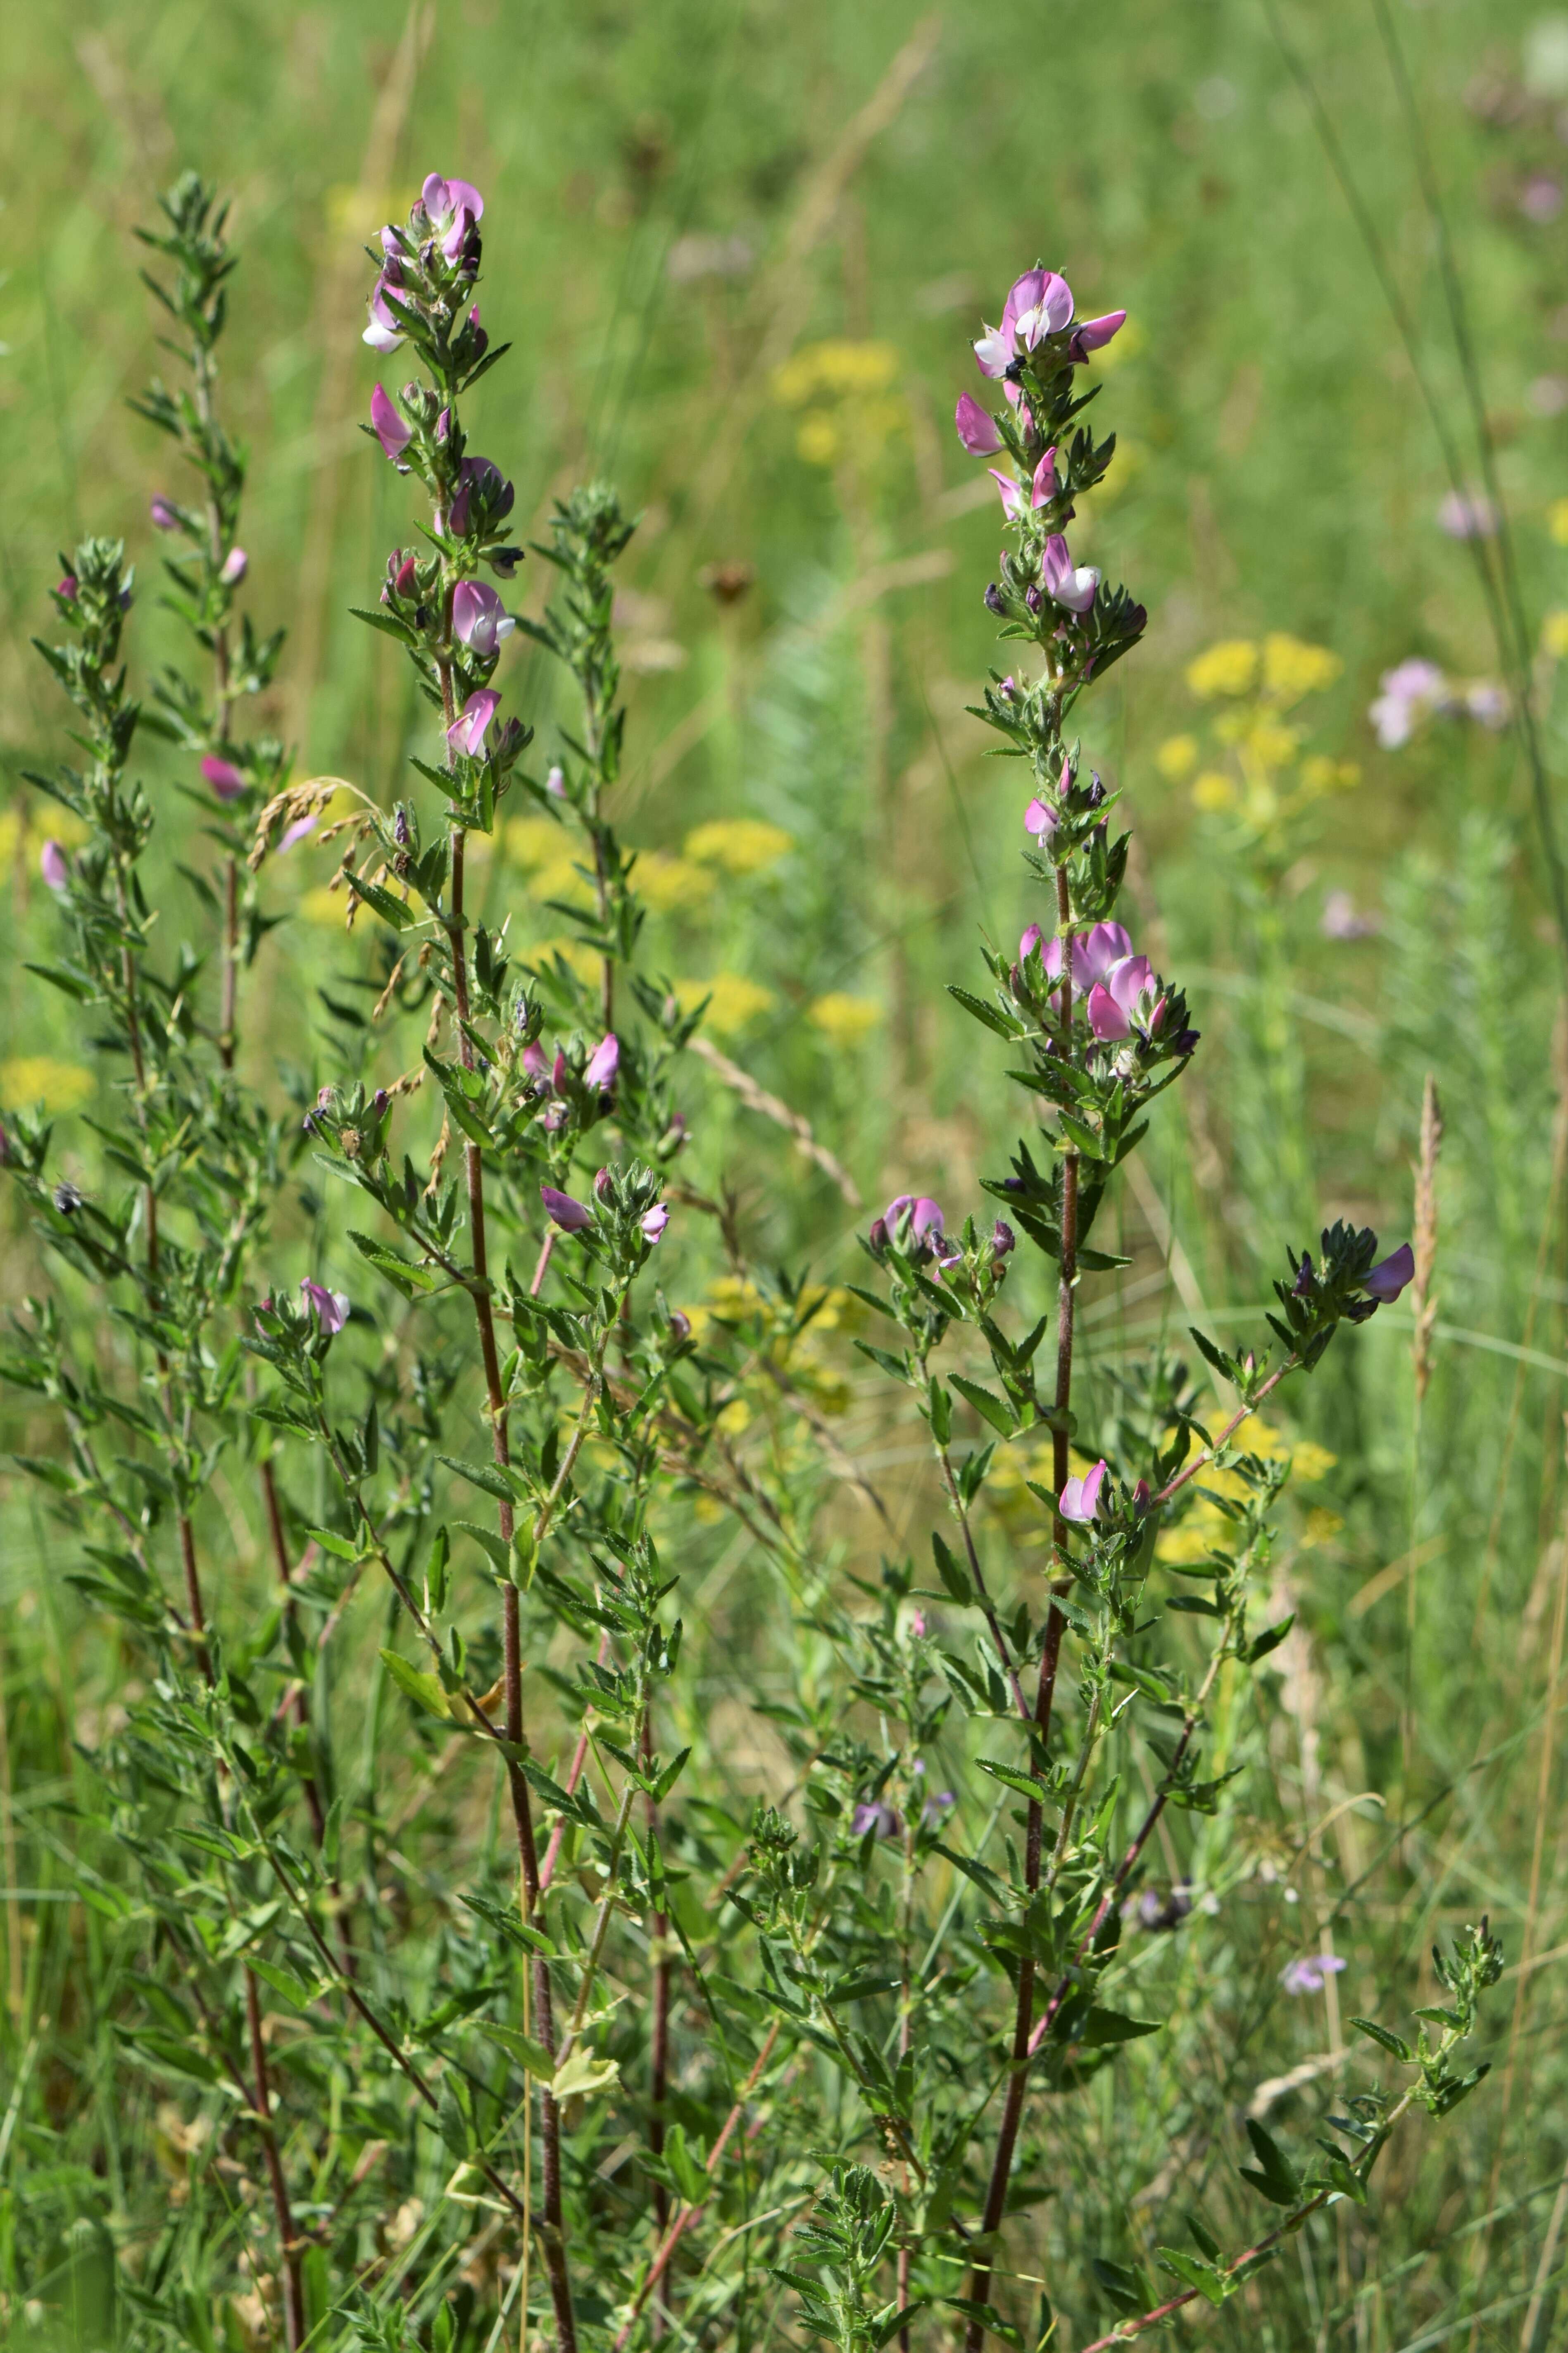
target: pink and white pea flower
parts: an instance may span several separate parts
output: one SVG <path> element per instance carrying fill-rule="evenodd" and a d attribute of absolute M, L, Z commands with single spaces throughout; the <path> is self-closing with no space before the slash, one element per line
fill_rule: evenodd
<path fill-rule="evenodd" d="M 1147 956 L 1129 955 L 1110 966 L 1103 979 L 1093 984 L 1088 998 L 1087 1018 L 1094 1037 L 1105 1041 L 1126 1038 L 1131 1033 L 1132 1013 L 1153 981 L 1152 969 Z"/>
<path fill-rule="evenodd" d="M 1110 342 L 1125 322 L 1127 312 L 1123 310 L 1081 322 L 1075 328 L 1069 346 L 1069 356 L 1074 364 L 1082 364 L 1093 351 L 1102 348 Z"/>
<path fill-rule="evenodd" d="M 501 699 L 491 690 L 482 688 L 468 697 L 457 719 L 446 732 L 448 744 L 454 750 L 470 756 L 483 756 L 485 735 Z"/>
<path fill-rule="evenodd" d="M 1055 603 L 1079 614 L 1087 613 L 1094 604 L 1101 575 L 1097 566 L 1074 566 L 1065 536 L 1056 533 L 1047 540 L 1042 558 L 1042 581 L 1047 594 Z"/>
<path fill-rule="evenodd" d="M 386 457 L 395 464 L 413 435 L 413 428 L 404 417 L 379 382 L 373 391 L 371 405 L 371 421 L 373 429 Z"/>
<path fill-rule="evenodd" d="M 958 397 L 954 419 L 957 434 L 964 448 L 974 456 L 997 452 L 1005 445 L 994 417 L 966 392 Z"/>
<path fill-rule="evenodd" d="M 1024 822 L 1026 831 L 1040 840 L 1056 830 L 1059 821 L 1058 814 L 1050 805 L 1037 796 L 1032 798 L 1026 810 Z"/>
<path fill-rule="evenodd" d="M 619 1047 L 616 1032 L 606 1034 L 590 1059 L 584 1071 L 584 1083 L 586 1088 L 607 1092 L 613 1088 L 618 1072 Z"/>
<path fill-rule="evenodd" d="M 667 1206 L 660 1202 L 644 1213 L 639 1221 L 641 1233 L 651 1247 L 658 1242 L 668 1224 L 669 1213 Z"/>
<path fill-rule="evenodd" d="M 426 177 L 420 197 L 433 229 L 440 240 L 446 259 L 454 261 L 459 258 L 469 227 L 483 216 L 484 201 L 479 191 L 467 182 L 433 174 Z"/>
<path fill-rule="evenodd" d="M 384 353 L 397 348 L 404 340 L 405 331 L 388 306 L 384 297 L 388 288 L 401 295 L 403 290 L 390 268 L 377 279 L 370 298 L 368 324 L 363 333 L 363 341 L 373 349 Z"/>
<path fill-rule="evenodd" d="M 1080 1476 L 1070 1477 L 1065 1482 L 1058 1499 L 1058 1510 L 1063 1520 L 1081 1525 L 1090 1524 L 1097 1517 L 1101 1488 L 1108 1472 L 1108 1464 L 1102 1458 L 1090 1471 Z"/>
<path fill-rule="evenodd" d="M 1058 480 L 1055 468 L 1056 449 L 1054 445 L 1044 452 L 1032 476 L 1029 502 L 1031 510 L 1037 510 L 1056 498 L 1058 491 Z M 1016 522 L 1023 514 L 1023 486 L 1014 479 L 994 469 L 988 469 L 998 486 L 1005 514 L 1010 522 Z"/>
<path fill-rule="evenodd" d="M 453 592 L 452 617 L 453 633 L 462 644 L 483 658 L 495 655 L 502 640 L 515 629 L 516 622 L 504 607 L 495 591 L 481 582 L 464 579 L 458 581 Z"/>
<path fill-rule="evenodd" d="M 1103 922 L 1074 936 L 1071 966 L 1074 990 L 1079 998 L 1085 998 L 1117 964 L 1132 954 L 1132 943 L 1124 927 L 1114 922 Z M 1063 966 L 1062 940 L 1058 936 L 1047 945 L 1044 968 L 1052 979 L 1060 978 Z"/>
<path fill-rule="evenodd" d="M 308 1277 L 301 1280 L 300 1287 L 310 1307 L 315 1313 L 321 1333 L 330 1337 L 341 1331 L 349 1320 L 352 1303 L 346 1294 L 334 1293 Z"/>
<path fill-rule="evenodd" d="M 39 861 L 40 873 L 45 883 L 56 893 L 64 891 L 69 881 L 69 861 L 64 849 L 58 840 L 48 838 L 42 845 Z"/>

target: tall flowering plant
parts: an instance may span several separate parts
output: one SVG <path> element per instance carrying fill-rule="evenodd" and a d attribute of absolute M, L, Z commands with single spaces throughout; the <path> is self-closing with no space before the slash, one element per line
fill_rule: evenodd
<path fill-rule="evenodd" d="M 1255 1409 L 1412 1280 L 1412 1254 L 1340 1224 L 1288 1262 L 1264 1358 L 1193 1335 L 1223 1404 L 1211 1414 L 1167 1353 L 1085 1391 L 1079 1292 L 1125 1262 L 1091 1239 L 1153 1106 L 1199 1047 L 1185 999 L 1117 919 L 1129 838 L 1069 720 L 1147 617 L 1071 552 L 1075 503 L 1114 457 L 1082 421 L 1120 313 L 1082 322 L 1059 275 L 1027 271 L 974 351 L 1003 406 L 959 400 L 959 437 L 995 474 L 1008 543 L 984 599 L 1015 650 L 977 708 L 1025 775 L 1017 812 L 1039 913 L 960 1007 L 1003 1043 L 1035 1116 L 984 1218 L 900 1193 L 864 1236 L 864 1352 L 924 1422 L 942 1516 L 924 1554 L 849 1574 L 820 1498 L 844 1461 L 794 1377 L 824 1289 L 752 1262 L 735 1201 L 689 1179 L 684 1050 L 700 1017 L 641 962 L 637 862 L 614 823 L 625 726 L 614 636 L 614 574 L 634 528 L 605 485 L 574 491 L 531 551 L 513 537 L 514 485 L 468 436 L 473 395 L 504 353 L 480 320 L 484 197 L 435 173 L 379 242 L 365 341 L 386 364 L 370 402 L 371 455 L 424 499 L 362 618 L 402 650 L 429 717 L 410 769 L 321 827 L 341 779 L 291 781 L 284 749 L 238 732 L 238 699 L 266 685 L 278 648 L 235 621 L 242 460 L 217 419 L 216 353 L 231 259 L 210 193 L 184 181 L 166 203 L 164 302 L 185 335 L 189 385 L 142 404 L 196 470 L 196 502 L 159 491 L 153 525 L 184 537 L 172 585 L 202 659 L 153 690 L 220 861 L 193 880 L 217 947 L 158 954 L 146 860 L 163 812 L 132 772 L 139 719 L 121 655 L 133 582 L 118 545 L 87 542 L 53 594 L 65 640 L 43 651 L 77 711 L 86 765 L 34 780 L 70 809 L 86 846 L 44 851 L 61 944 L 41 976 L 93 1014 L 121 1099 L 92 1183 L 69 1175 L 41 1117 L 7 1129 L 3 1155 L 63 1282 L 19 1314 L 5 1371 L 58 1415 L 59 1445 L 29 1463 L 73 1535 L 76 1585 L 135 1654 L 142 1689 L 92 1757 L 102 1795 L 93 1899 L 134 1956 L 116 2038 L 127 2076 L 180 2087 L 163 2132 L 187 2171 L 133 2284 L 145 2343 L 468 2350 L 508 2332 L 554 2353 L 763 2343 L 778 2326 L 842 2348 L 1046 2344 L 1060 2310 L 1102 2347 L 1246 2286 L 1283 2235 L 1332 2200 L 1364 2202 L 1376 2158 L 1413 2104 L 1442 2115 L 1478 2080 L 1453 2061 L 1501 1959 L 1483 1923 L 1446 1954 L 1416 2039 L 1356 2021 L 1401 2085 L 1360 2092 L 1306 2160 L 1250 2117 L 1243 2189 L 1123 2263 L 1027 2219 L 1059 2175 L 1061 2103 L 1161 2028 L 1121 2004 L 1138 1930 L 1200 1924 L 1189 1894 L 1149 1884 L 1149 1851 L 1224 1804 L 1208 1720 L 1289 1630 L 1253 1622 L 1288 1458 L 1248 1445 Z M 242 1022 L 270 863 L 329 832 L 371 1012 L 286 1111 Z M 748 1804 L 676 1594 L 694 1561 L 721 1579 L 739 1557 L 761 1582 L 748 1696 L 793 1769 Z M 518 802 L 560 832 L 583 884 L 567 950 L 528 948 L 476 892 L 477 850 Z M 703 1219 L 722 1240 L 734 1312 L 700 1332 L 658 1280 Z M 520 635 L 566 668 L 578 709 L 547 752 L 509 704 Z M 1162 1564 L 1156 1541 L 1209 1472 L 1227 1540 Z M 260 1588 L 234 1562 L 237 1462 L 271 1563 Z M 1012 1472 L 1044 1545 L 1016 1546 L 991 1505 Z M 507 601 L 531 554 L 553 586 L 530 617 Z M 738 1440 L 757 1391 L 775 1401 L 766 1446 Z M 1321 1987 L 1333 1957 L 1310 1956 L 1289 1982 Z"/>

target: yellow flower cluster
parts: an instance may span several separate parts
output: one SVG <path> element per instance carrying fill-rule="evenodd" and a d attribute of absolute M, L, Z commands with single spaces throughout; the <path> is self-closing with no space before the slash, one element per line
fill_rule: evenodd
<path fill-rule="evenodd" d="M 731 875 L 742 876 L 762 871 L 779 861 L 795 847 L 794 837 L 780 827 L 752 818 L 707 821 L 689 831 L 684 843 L 685 856 L 701 864 L 717 866 Z"/>
<path fill-rule="evenodd" d="M 1193 733 L 1175 733 L 1160 744 L 1154 757 L 1160 775 L 1173 785 L 1190 781 L 1193 804 L 1204 814 L 1237 818 L 1255 845 L 1276 852 L 1284 849 L 1289 823 L 1326 796 L 1354 787 L 1361 775 L 1355 764 L 1301 750 L 1306 730 L 1285 718 L 1297 703 L 1333 684 L 1343 666 L 1338 654 L 1280 631 L 1261 639 L 1226 639 L 1208 648 L 1188 666 L 1186 682 L 1196 700 L 1223 705 L 1207 723 L 1207 744 Z M 1232 765 L 1219 765 L 1228 754 Z"/>
<path fill-rule="evenodd" d="M 744 976 L 722 972 L 709 978 L 683 978 L 674 982 L 674 993 L 683 1010 L 691 1010 L 707 997 L 709 1002 L 703 1026 L 720 1039 L 738 1036 L 775 1003 L 774 992 Z"/>
<path fill-rule="evenodd" d="M 660 913 L 684 912 L 703 904 L 713 893 L 717 880 L 710 869 L 689 859 L 657 850 L 640 853 L 635 873 L 635 887 L 652 910 Z"/>
<path fill-rule="evenodd" d="M 880 1007 L 871 1000 L 839 992 L 830 992 L 814 1001 L 808 1008 L 808 1018 L 834 1047 L 847 1051 L 861 1043 L 882 1018 Z"/>
<path fill-rule="evenodd" d="M 79 1066 L 59 1062 L 45 1056 L 20 1056 L 0 1062 L 0 1099 L 8 1109 L 31 1109 L 38 1105 L 50 1116 L 66 1113 L 80 1107 L 92 1096 L 95 1082 L 91 1071 Z"/>
<path fill-rule="evenodd" d="M 773 373 L 773 396 L 782 406 L 805 410 L 795 433 L 798 453 L 809 463 L 830 467 L 850 448 L 874 453 L 908 427 L 908 408 L 903 396 L 895 390 L 900 358 L 896 346 L 887 343 L 837 339 L 804 346 Z"/>
<path fill-rule="evenodd" d="M 1297 1481 L 1316 1482 L 1336 1465 L 1336 1456 L 1310 1440 L 1289 1440 L 1281 1431 L 1254 1413 L 1241 1422 L 1231 1442 L 1236 1449 L 1268 1461 L 1285 1460 Z M 1177 1526 L 1167 1529 L 1156 1542 L 1156 1557 L 1173 1566 L 1204 1560 L 1214 1549 L 1231 1549 L 1236 1526 L 1205 1494 L 1188 1512 Z M 1235 1502 L 1246 1501 L 1252 1492 L 1238 1472 L 1205 1469 L 1195 1482 L 1210 1493 Z M 1320 1506 L 1308 1514 L 1301 1541 L 1320 1545 L 1328 1541 L 1343 1524 Z"/>
<path fill-rule="evenodd" d="M 804 1332 L 793 1336 L 780 1326 L 789 1312 L 781 1301 L 776 1305 L 749 1279 L 726 1274 L 711 1282 L 703 1301 L 683 1307 L 699 1345 L 712 1337 L 716 1326 L 723 1330 L 748 1324 L 763 1325 L 762 1346 L 770 1362 L 823 1412 L 835 1416 L 847 1411 L 852 1396 L 842 1372 L 826 1360 L 820 1344 L 829 1334 L 855 1329 L 864 1321 L 864 1308 L 849 1291 L 836 1287 L 806 1288 L 800 1305 L 815 1311 Z M 778 1405 L 777 1388 L 764 1376 L 757 1384 L 755 1407 L 742 1397 L 724 1408 L 718 1425 L 731 1435 L 740 1435 L 751 1423 L 756 1410 Z"/>
<path fill-rule="evenodd" d="M 53 839 L 68 850 L 78 849 L 88 839 L 88 826 L 71 811 L 53 802 L 36 805 L 30 811 L 14 804 L 0 810 L 0 866 L 10 866 L 19 859 L 35 861 L 45 839 Z"/>

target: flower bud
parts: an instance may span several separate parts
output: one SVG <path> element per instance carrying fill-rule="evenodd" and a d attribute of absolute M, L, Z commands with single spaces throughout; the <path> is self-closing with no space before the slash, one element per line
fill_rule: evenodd
<path fill-rule="evenodd" d="M 237 586 L 246 579 L 248 567 L 248 555 L 243 548 L 237 546 L 231 549 L 220 571 L 219 577 L 224 586 Z"/>
<path fill-rule="evenodd" d="M 1016 1249 L 1016 1234 L 1004 1219 L 997 1219 L 994 1227 L 992 1240 L 993 1255 L 998 1261 L 1003 1260 Z"/>
<path fill-rule="evenodd" d="M 987 586 L 983 600 L 986 608 L 997 617 L 1005 617 L 1005 607 L 996 585 L 993 583 Z"/>
<path fill-rule="evenodd" d="M 595 1174 L 593 1187 L 596 1198 L 602 1203 L 609 1203 L 613 1194 L 613 1182 L 608 1166 L 601 1166 Z"/>

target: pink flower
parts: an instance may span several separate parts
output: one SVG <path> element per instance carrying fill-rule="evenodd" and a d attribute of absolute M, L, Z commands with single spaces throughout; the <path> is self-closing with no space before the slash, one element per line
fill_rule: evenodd
<path fill-rule="evenodd" d="M 453 749 L 471 756 L 482 756 L 486 733 L 500 702 L 500 696 L 491 690 L 482 688 L 469 696 L 458 718 L 447 731 L 447 740 Z"/>
<path fill-rule="evenodd" d="M 883 1221 L 889 1235 L 895 1235 L 900 1219 L 906 1210 L 910 1212 L 910 1231 L 912 1241 L 923 1250 L 931 1237 L 941 1240 L 943 1237 L 944 1215 L 939 1204 L 928 1197 L 899 1196 L 890 1203 L 884 1213 Z"/>
<path fill-rule="evenodd" d="M 1462 540 L 1494 536 L 1500 523 L 1496 507 L 1489 497 L 1473 490 L 1462 492 L 1450 491 L 1439 503 L 1436 518 L 1440 528 L 1448 537 Z"/>
<path fill-rule="evenodd" d="M 397 348 L 404 339 L 404 331 L 384 300 L 388 288 L 401 297 L 404 291 L 395 267 L 389 267 L 377 280 L 370 299 L 368 325 L 363 332 L 363 342 L 383 354 Z"/>
<path fill-rule="evenodd" d="M 1079 1524 L 1089 1524 L 1096 1518 L 1101 1487 L 1108 1472 L 1108 1464 L 1102 1458 L 1092 1470 L 1079 1477 L 1070 1477 L 1064 1484 L 1058 1499 L 1058 1511 L 1062 1519 Z"/>
<path fill-rule="evenodd" d="M 1058 490 L 1055 464 L 1056 449 L 1054 446 L 1046 450 L 1037 467 L 1031 483 L 1030 508 L 1036 511 L 1056 498 Z M 1009 522 L 1019 520 L 1023 512 L 1023 488 L 1016 480 L 994 469 L 988 469 L 997 483 L 1004 509 Z"/>
<path fill-rule="evenodd" d="M 460 642 L 484 658 L 495 654 L 501 640 L 515 629 L 515 619 L 507 613 L 495 591 L 483 583 L 459 579 L 453 593 L 452 630 Z"/>
<path fill-rule="evenodd" d="M 173 531 L 181 528 L 181 520 L 178 511 L 169 501 L 160 494 L 153 497 L 150 505 L 150 516 L 154 526 L 162 531 Z"/>
<path fill-rule="evenodd" d="M 1087 1017 L 1091 1032 L 1101 1041 L 1125 1038 L 1131 1029 L 1131 1012 L 1152 983 L 1152 976 L 1147 956 L 1129 955 L 1118 961 L 1091 989 L 1088 999 Z"/>
<path fill-rule="evenodd" d="M 668 1222 L 668 1208 L 661 1202 L 644 1213 L 639 1222 L 642 1234 L 650 1246 L 658 1244 Z"/>
<path fill-rule="evenodd" d="M 219 577 L 224 586 L 236 586 L 244 581 L 248 568 L 247 554 L 243 548 L 237 546 L 231 550 L 220 570 Z"/>
<path fill-rule="evenodd" d="M 51 890 L 59 892 L 67 887 L 69 878 L 69 863 L 65 851 L 58 841 L 51 838 L 45 840 L 42 846 L 39 863 L 42 879 Z"/>
<path fill-rule="evenodd" d="M 1037 269 L 1019 277 L 1009 292 L 999 329 L 986 328 L 984 336 L 973 346 L 982 373 L 992 379 L 1002 378 L 1018 353 L 1033 351 L 1045 336 L 1060 332 L 1071 321 L 1074 301 L 1066 281 L 1055 273 Z"/>
<path fill-rule="evenodd" d="M 295 820 L 286 828 L 277 844 L 277 852 L 280 853 L 290 849 L 314 830 L 319 821 L 318 814 L 312 813 Z"/>
<path fill-rule="evenodd" d="M 1041 946 L 1043 936 L 1041 927 L 1037 923 L 1031 923 L 1020 937 L 1017 958 L 1020 965 L 1026 961 L 1031 953 Z"/>
<path fill-rule="evenodd" d="M 1415 1269 L 1413 1249 L 1407 1242 L 1371 1269 L 1362 1279 L 1363 1288 L 1381 1303 L 1393 1303 L 1414 1279 Z"/>
<path fill-rule="evenodd" d="M 974 455 L 991 454 L 1003 447 L 1002 438 L 994 418 L 966 392 L 958 397 L 955 412 L 955 425 L 959 438 L 966 450 Z"/>
<path fill-rule="evenodd" d="M 1380 693 L 1367 712 L 1382 747 L 1399 748 L 1410 740 L 1420 719 L 1428 713 L 1453 710 L 1454 693 L 1446 676 L 1436 665 L 1422 658 L 1410 658 L 1380 676 Z"/>
<path fill-rule="evenodd" d="M 1093 606 L 1101 575 L 1096 567 L 1074 567 L 1065 537 L 1056 533 L 1047 540 L 1042 559 L 1042 580 L 1047 592 L 1055 603 L 1079 613 L 1085 613 Z"/>
<path fill-rule="evenodd" d="M 1295 1959 L 1288 1963 L 1280 1974 L 1280 1982 L 1286 1991 L 1294 1994 L 1316 1993 L 1323 1990 L 1328 1978 L 1343 1970 L 1347 1965 L 1343 1957 L 1331 1954 L 1320 1954 Z"/>
<path fill-rule="evenodd" d="M 469 184 L 458 178 L 447 180 L 434 173 L 426 178 L 420 196 L 433 229 L 441 240 L 443 254 L 451 262 L 459 258 L 469 227 L 482 216 L 485 206 L 481 195 Z"/>
<path fill-rule="evenodd" d="M 1320 931 L 1326 939 L 1337 942 L 1353 941 L 1374 934 L 1379 928 L 1376 921 L 1357 913 L 1352 894 L 1342 889 L 1328 892 L 1320 919 Z"/>
<path fill-rule="evenodd" d="M 548 1082 L 549 1061 L 538 1041 L 534 1039 L 524 1046 L 521 1059 L 522 1069 L 533 1082 Z"/>
<path fill-rule="evenodd" d="M 412 437 L 413 429 L 378 383 L 374 390 L 371 402 L 371 418 L 373 429 L 387 458 L 395 463 Z"/>
<path fill-rule="evenodd" d="M 302 1280 L 300 1286 L 310 1307 L 314 1311 L 322 1334 L 330 1337 L 338 1333 L 350 1318 L 351 1303 L 346 1294 L 333 1293 L 307 1277 Z"/>
<path fill-rule="evenodd" d="M 545 780 L 545 791 L 553 797 L 563 798 L 566 795 L 564 773 L 560 764 L 555 764 L 548 770 Z"/>
<path fill-rule="evenodd" d="M 593 1213 L 587 1207 L 574 1198 L 553 1187 L 542 1185 L 540 1190 L 542 1202 L 552 1221 L 561 1229 L 569 1233 L 581 1231 L 593 1223 Z"/>
<path fill-rule="evenodd" d="M 1132 954 L 1132 942 L 1123 926 L 1112 921 L 1096 924 L 1088 932 L 1073 936 L 1072 977 L 1076 996 L 1085 998 L 1118 963 Z M 1060 978 L 1063 956 L 1061 938 L 1054 938 L 1046 948 L 1045 969 L 1051 979 Z"/>
<path fill-rule="evenodd" d="M 606 1034 L 590 1059 L 584 1071 L 584 1085 L 589 1089 L 607 1092 L 614 1087 L 618 1071 L 619 1052 L 618 1039 L 614 1032 Z"/>
<path fill-rule="evenodd" d="M 1056 829 L 1059 822 L 1058 814 L 1047 804 L 1037 797 L 1031 799 L 1025 815 L 1026 830 L 1037 838 L 1042 838 Z"/>
<path fill-rule="evenodd" d="M 1090 353 L 1109 343 L 1125 322 L 1127 313 L 1122 310 L 1080 323 L 1075 328 L 1069 346 L 1069 355 L 1075 364 L 1082 364 Z"/>
<path fill-rule="evenodd" d="M 232 763 L 215 754 L 207 754 L 200 763 L 202 776 L 222 802 L 229 802 L 239 797 L 247 787 L 247 781 L 242 771 Z"/>

